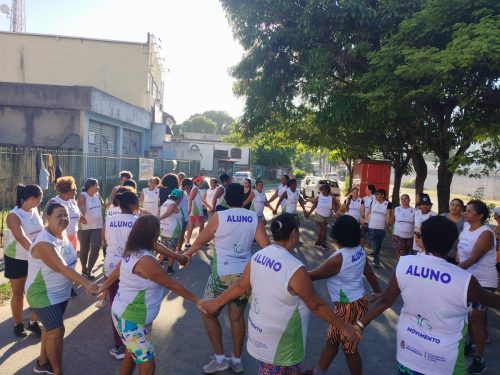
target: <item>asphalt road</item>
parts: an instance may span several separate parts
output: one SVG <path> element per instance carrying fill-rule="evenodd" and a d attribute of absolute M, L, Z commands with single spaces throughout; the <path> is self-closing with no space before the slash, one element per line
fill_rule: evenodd
<path fill-rule="evenodd" d="M 202 374 L 201 366 L 208 363 L 212 351 L 198 312 L 193 304 L 169 292 L 164 301 L 159 315 L 153 324 L 153 338 L 156 348 L 157 374 Z M 64 341 L 64 373 L 68 375 L 102 375 L 118 373 L 119 361 L 109 356 L 108 352 L 113 343 L 111 329 L 109 304 L 103 309 L 94 308 L 96 299 L 85 295 L 79 288 L 79 297 L 70 301 L 65 317 L 66 335 Z M 365 374 L 394 374 L 396 345 L 395 326 L 402 302 L 398 300 L 396 304 L 367 328 L 360 346 Z M 23 374 L 32 374 L 34 362 L 39 354 L 39 340 L 32 335 L 19 341 L 13 334 L 13 325 L 9 306 L 5 303 L 0 309 L 0 375 Z M 197 295 L 202 296 L 210 270 L 209 265 L 212 252 L 211 247 L 205 251 L 200 251 L 189 266 L 177 271 L 173 276 Z M 314 224 L 312 220 L 302 220 L 301 237 L 304 244 L 297 249 L 297 255 L 308 268 L 316 267 L 331 254 L 314 248 Z M 500 374 L 500 323 L 500 312 L 491 310 L 488 317 L 491 343 L 487 345 L 486 358 L 490 374 Z M 313 316 L 310 321 L 304 369 L 313 367 L 322 348 L 326 324 Z M 382 254 L 383 269 L 375 271 L 384 289 L 395 264 L 391 245 L 387 235 Z M 330 368 L 328 374 L 349 374 L 343 354 L 339 354 Z M 226 356 L 231 354 L 229 323 L 225 311 L 222 318 Z M 243 362 L 246 374 L 256 374 L 258 363 L 244 351 Z M 328 297 L 325 282 L 316 282 L 316 288 L 327 301 Z M 29 318 L 29 312 L 25 310 L 25 319 Z M 254 245 L 253 251 L 258 251 L 258 246 Z M 222 374 L 232 374 L 230 369 Z M 99 258 L 98 265 L 103 263 Z"/>

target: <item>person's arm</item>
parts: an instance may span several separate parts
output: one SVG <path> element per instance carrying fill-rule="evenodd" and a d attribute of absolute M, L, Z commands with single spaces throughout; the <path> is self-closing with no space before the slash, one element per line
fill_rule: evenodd
<path fill-rule="evenodd" d="M 272 206 L 266 198 L 265 205 L 265 207 L 269 208 L 272 212 L 274 210 Z"/>
<path fill-rule="evenodd" d="M 338 274 L 340 272 L 343 260 L 342 256 L 336 255 L 328 259 L 315 269 L 308 271 L 308 273 L 312 281 L 326 279 Z"/>
<path fill-rule="evenodd" d="M 213 239 L 216 231 L 218 227 L 219 222 L 217 213 L 215 213 L 208 221 L 203 231 L 199 234 L 197 238 L 189 249 L 189 250 L 184 253 L 187 257 L 191 257 L 194 253 L 201 249 L 202 247 Z"/>
<path fill-rule="evenodd" d="M 347 206 L 345 202 L 345 200 L 340 207 L 341 208 L 337 211 L 341 213 L 346 213 L 347 211 Z M 332 202 L 333 204 L 333 200 L 332 198 Z M 333 210 L 333 207 L 332 208 Z"/>
<path fill-rule="evenodd" d="M 493 248 L 494 242 L 494 238 L 493 234 L 489 231 L 484 231 L 479 237 L 471 253 L 470 257 L 466 260 L 460 263 L 458 266 L 463 269 L 467 269 L 481 259 L 487 252 Z"/>
<path fill-rule="evenodd" d="M 312 206 L 307 214 L 307 216 L 311 215 L 311 214 L 316 208 L 317 207 L 319 198 L 318 197 L 315 197 L 315 199 L 314 197 L 312 201 L 311 199 L 312 205 Z"/>
<path fill-rule="evenodd" d="M 201 304 L 206 311 L 211 314 L 215 313 L 228 303 L 242 295 L 246 292 L 251 289 L 250 278 L 251 266 L 251 262 L 248 262 L 241 276 L 227 289 L 215 299 L 207 300 L 202 301 Z"/>
<path fill-rule="evenodd" d="M 391 307 L 396 299 L 400 294 L 400 290 L 397 281 L 396 275 L 394 272 L 385 291 L 375 304 L 371 306 L 365 316 L 359 320 L 364 326 L 368 325 L 370 322 L 384 312 L 387 308 Z"/>
<path fill-rule="evenodd" d="M 112 190 L 108 199 L 108 207 L 112 206 L 114 204 L 112 203 L 113 201 L 117 191 L 116 187 L 115 186 Z"/>
<path fill-rule="evenodd" d="M 386 212 L 386 228 L 385 228 L 387 231 L 390 230 L 391 224 L 392 226 L 393 216 L 393 210 L 392 208 L 388 208 Z"/>
<path fill-rule="evenodd" d="M 86 211 L 86 202 L 84 194 L 80 194 L 78 197 L 77 202 L 77 204 L 81 214 L 81 217 L 85 217 Z"/>
<path fill-rule="evenodd" d="M 202 204 L 206 207 L 208 211 L 212 211 L 212 207 L 210 205 L 207 201 L 206 199 L 207 197 L 207 193 L 205 190 L 205 192 L 202 196 Z"/>
<path fill-rule="evenodd" d="M 368 214 L 365 216 L 364 223 L 369 223 L 371 216 L 371 205 L 368 211 Z"/>
<path fill-rule="evenodd" d="M 216 205 L 216 203 L 219 198 L 223 195 L 224 189 L 222 186 L 219 186 L 216 191 L 212 200 L 212 206 L 215 211 Z"/>
<path fill-rule="evenodd" d="M 167 247 L 159 242 L 156 242 L 153 246 L 153 250 L 158 253 L 167 257 L 173 258 L 179 262 L 179 264 L 184 265 L 188 263 L 189 262 L 189 258 L 183 254 L 179 254 L 172 249 L 167 248 Z"/>
<path fill-rule="evenodd" d="M 191 215 L 193 203 L 193 201 L 196 196 L 197 192 L 195 189 L 195 187 L 193 187 L 189 195 L 188 204 L 188 215 Z"/>
<path fill-rule="evenodd" d="M 270 245 L 270 241 L 267 235 L 265 228 L 260 225 L 258 225 L 257 228 L 255 235 L 255 239 L 256 241 L 259 245 L 262 248 L 266 247 Z"/>
<path fill-rule="evenodd" d="M 279 195 L 278 190 L 277 188 L 271 197 L 268 201 L 270 203 L 272 203 Z"/>
<path fill-rule="evenodd" d="M 105 279 L 104 283 L 100 284 L 98 291 L 94 294 L 100 294 L 109 288 L 115 281 L 119 279 L 120 273 L 120 271 L 121 261 L 120 261 L 111 274 L 107 277 Z"/>
<path fill-rule="evenodd" d="M 275 214 L 276 213 L 282 201 L 288 198 L 287 196 L 287 192 L 285 191 L 280 197 L 277 204 L 275 209 L 274 210 Z"/>
<path fill-rule="evenodd" d="M 500 295 L 493 293 L 491 293 L 482 288 L 477 280 L 474 276 L 471 276 L 468 288 L 467 297 L 468 302 L 474 302 L 489 306 L 500 310 Z"/>
<path fill-rule="evenodd" d="M 105 221 L 107 217 L 106 217 L 103 223 L 103 227 L 101 229 L 101 237 L 103 246 L 107 246 L 106 237 L 105 233 L 106 221 Z"/>
<path fill-rule="evenodd" d="M 305 205 L 306 202 L 303 197 L 299 194 L 299 203 L 303 210 L 304 214 L 306 214 L 306 210 Z"/>
<path fill-rule="evenodd" d="M 362 216 L 364 212 L 364 203 L 362 199 L 359 207 L 359 214 L 360 222 L 362 217 Z"/>
<path fill-rule="evenodd" d="M 70 281 L 83 286 L 88 294 L 96 293 L 98 287 L 79 274 L 72 268 L 64 264 L 61 259 L 57 254 L 54 246 L 47 242 L 39 242 L 34 247 L 32 252 L 33 256 L 38 258 L 44 262 L 49 268 L 55 272 L 61 273 L 64 276 Z"/>
<path fill-rule="evenodd" d="M 144 192 L 142 189 L 141 192 L 139 199 L 141 205 L 145 204 L 144 203 Z"/>
<path fill-rule="evenodd" d="M 290 279 L 288 288 L 291 293 L 296 295 L 301 298 L 306 305 L 317 317 L 338 328 L 341 335 L 346 337 L 350 342 L 356 342 L 360 340 L 361 336 L 359 332 L 339 318 L 323 299 L 319 296 L 314 288 L 310 277 L 304 267 L 300 267 Z"/>
<path fill-rule="evenodd" d="M 252 190 L 249 195 L 245 201 L 244 201 L 242 206 L 244 207 L 245 206 L 251 203 L 253 199 L 255 196 L 254 192 Z"/>
<path fill-rule="evenodd" d="M 170 277 L 157 261 L 153 257 L 143 256 L 136 264 L 133 269 L 133 273 L 152 281 L 170 290 L 179 296 L 196 303 L 200 299 L 193 294 L 177 281 Z"/>
<path fill-rule="evenodd" d="M 174 204 L 171 204 L 167 209 L 165 213 L 164 213 L 159 217 L 159 221 L 160 221 L 168 217 L 174 213 L 177 208 L 178 207 Z"/>
<path fill-rule="evenodd" d="M 25 250 L 29 251 L 31 245 L 31 241 L 29 239 L 26 235 L 22 227 L 21 222 L 18 216 L 13 213 L 9 213 L 7 216 L 6 221 L 7 226 L 10 231 L 17 242 L 19 242 Z"/>
<path fill-rule="evenodd" d="M 97 193 L 99 199 L 101 204 L 101 208 L 105 208 L 105 204 L 103 199 L 99 193 Z"/>
<path fill-rule="evenodd" d="M 370 285 L 374 294 L 379 294 L 381 293 L 381 289 L 378 280 L 371 267 L 369 262 L 367 261 L 366 260 L 363 273 Z"/>

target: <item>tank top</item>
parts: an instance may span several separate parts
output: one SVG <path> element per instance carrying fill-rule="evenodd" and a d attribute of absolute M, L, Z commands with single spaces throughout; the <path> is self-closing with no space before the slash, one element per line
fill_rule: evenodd
<path fill-rule="evenodd" d="M 419 209 L 415 209 L 414 231 L 419 232 L 422 224 L 425 221 L 429 218 L 438 214 L 430 210 L 427 214 L 422 214 L 421 210 Z M 417 245 L 417 241 L 413 241 L 413 250 L 420 252 L 424 251 L 424 249 L 423 249 Z"/>
<path fill-rule="evenodd" d="M 464 338 L 467 334 L 467 321 L 468 317 L 467 292 L 471 276 L 468 272 L 447 262 L 443 259 L 430 255 L 415 256 L 409 255 L 400 258 L 396 268 L 396 277 L 403 301 L 403 305 L 397 325 L 397 361 L 407 367 L 422 374 L 466 374 L 464 355 L 463 350 Z"/>
<path fill-rule="evenodd" d="M 359 223 L 361 215 L 360 209 L 362 201 L 362 200 L 363 199 L 359 198 L 355 200 L 351 198 L 349 205 L 348 210 L 346 214 L 355 218 Z M 347 207 L 348 200 L 346 200 L 346 205 Z"/>
<path fill-rule="evenodd" d="M 228 207 L 226 202 L 225 199 L 225 192 L 226 188 L 223 186 L 218 187 L 223 189 L 223 194 L 218 198 L 217 198 L 216 203 L 217 207 L 219 205 L 224 207 Z"/>
<path fill-rule="evenodd" d="M 44 228 L 36 237 L 30 249 L 28 256 L 28 273 L 25 288 L 26 298 L 31 308 L 42 308 L 57 304 L 68 300 L 70 297 L 72 282 L 61 273 L 54 271 L 40 259 L 33 258 L 32 253 L 34 246 L 41 242 L 45 242 L 54 246 L 56 254 L 61 260 L 64 265 L 75 268 L 77 260 L 77 254 L 64 232 L 63 239 L 59 239 L 52 235 Z"/>
<path fill-rule="evenodd" d="M 350 303 L 362 298 L 365 294 L 365 290 L 363 282 L 363 274 L 366 261 L 366 255 L 363 249 L 359 246 L 356 247 L 342 248 L 335 252 L 331 257 L 342 256 L 342 265 L 338 274 L 331 277 L 327 280 L 327 285 L 330 297 L 333 302 Z"/>
<path fill-rule="evenodd" d="M 121 213 L 110 217 L 106 220 L 105 227 L 105 235 L 107 246 L 106 255 L 104 261 L 104 272 L 105 276 L 109 276 L 114 270 L 121 260 L 127 241 L 133 225 L 138 217 L 132 214 L 125 214 Z"/>
<path fill-rule="evenodd" d="M 188 221 L 188 210 L 189 206 L 188 204 L 189 196 L 184 190 L 184 194 L 179 206 L 181 211 L 183 221 L 186 222 Z"/>
<path fill-rule="evenodd" d="M 119 288 L 112 305 L 112 312 L 123 319 L 131 321 L 139 325 L 151 324 L 158 314 L 166 290 L 159 284 L 155 282 L 139 276 L 133 273 L 133 269 L 140 259 L 147 256 L 154 258 L 154 255 L 149 250 L 142 250 L 138 252 L 124 257 L 121 263 Z"/>
<path fill-rule="evenodd" d="M 371 213 L 369 223 L 369 228 L 374 229 L 379 229 L 377 230 L 385 229 L 386 223 L 386 216 L 387 210 L 391 208 L 391 204 L 387 201 L 383 201 L 381 204 L 377 200 L 373 199 L 371 206 Z"/>
<path fill-rule="evenodd" d="M 288 213 L 293 214 L 297 214 L 297 204 L 299 203 L 300 193 L 297 189 L 293 192 L 292 193 L 291 189 L 288 188 L 286 189 L 287 197 L 284 201 L 285 201 L 285 205 L 283 206 L 282 204 L 282 211 Z"/>
<path fill-rule="evenodd" d="M 286 190 L 287 192 L 288 186 L 286 185 L 281 185 L 281 184 L 277 187 L 278 197 L 279 199 Z M 284 208 L 286 203 L 286 199 L 281 202 L 281 207 L 283 211 Z M 283 212 L 285 212 L 284 210 Z"/>
<path fill-rule="evenodd" d="M 482 287 L 494 288 L 498 288 L 498 274 L 496 268 L 496 239 L 494 233 L 488 225 L 483 225 L 474 231 L 470 231 L 470 225 L 466 225 L 460 235 L 458 245 L 458 254 L 460 262 L 462 262 L 470 258 L 475 245 L 480 235 L 485 232 L 490 232 L 493 237 L 493 246 L 475 263 L 467 269 L 479 282 Z"/>
<path fill-rule="evenodd" d="M 183 223 L 181 210 L 177 206 L 176 201 L 169 199 L 160 207 L 160 216 L 162 216 L 168 209 L 172 205 L 176 206 L 175 212 L 160 221 L 160 227 L 161 235 L 165 237 L 172 238 L 179 238 L 182 228 Z"/>
<path fill-rule="evenodd" d="M 77 203 L 75 199 L 71 199 L 66 201 L 57 196 L 51 200 L 58 203 L 66 207 L 68 211 L 69 215 L 69 224 L 66 229 L 67 235 L 72 235 L 78 231 L 78 224 L 80 217 L 81 213 L 78 207 Z"/>
<path fill-rule="evenodd" d="M 214 258 L 212 261 L 212 276 L 219 276 L 241 274 L 251 257 L 251 246 L 255 237 L 258 221 L 256 213 L 242 208 L 229 208 L 229 209 L 217 212 L 219 224 L 214 236 L 215 250 Z"/>
<path fill-rule="evenodd" d="M 43 222 L 38 212 L 37 208 L 33 208 L 28 212 L 18 207 L 14 207 L 9 213 L 16 215 L 19 219 L 24 233 L 29 240 L 33 242 L 39 232 L 40 233 L 43 229 Z M 7 245 L 3 254 L 13 259 L 28 261 L 28 252 L 15 238 L 10 231 L 10 233 L 8 241 L 6 241 Z"/>
<path fill-rule="evenodd" d="M 113 216 L 117 214 L 121 214 L 121 208 L 118 206 L 111 206 L 107 208 L 106 213 L 106 217 L 108 217 Z"/>
<path fill-rule="evenodd" d="M 99 229 L 103 227 L 102 207 L 100 197 L 98 193 L 96 193 L 92 196 L 85 192 L 80 193 L 84 196 L 85 200 L 85 210 L 86 208 L 85 217 L 86 221 L 87 219 L 87 224 L 81 223 L 82 230 Z"/>
<path fill-rule="evenodd" d="M 254 197 L 252 201 L 253 208 L 259 218 L 264 216 L 265 203 L 267 202 L 267 198 L 265 193 L 264 191 L 260 192 L 256 191 L 258 190 L 253 190 L 254 193 Z"/>
<path fill-rule="evenodd" d="M 375 197 L 376 196 L 372 195 L 370 196 L 366 196 L 363 198 L 364 210 L 365 217 L 368 215 L 371 205 Z"/>
<path fill-rule="evenodd" d="M 144 188 L 142 191 L 144 196 L 143 205 L 143 209 L 155 216 L 159 215 L 158 214 L 159 200 L 159 189 L 157 188 L 151 191 L 149 188 Z"/>
<path fill-rule="evenodd" d="M 319 194 L 321 195 L 318 195 L 318 201 L 316 209 L 316 213 L 323 217 L 328 218 L 331 216 L 332 208 L 332 203 L 333 197 L 330 195 L 324 196 L 323 194 Z"/>
<path fill-rule="evenodd" d="M 213 200 L 214 195 L 215 197 L 215 193 L 217 189 L 217 187 L 214 189 L 208 189 L 206 193 L 206 201 L 208 204 L 208 205 L 212 206 Z"/>
<path fill-rule="evenodd" d="M 289 281 L 300 267 L 304 267 L 303 263 L 288 252 L 285 248 L 272 244 L 253 255 L 251 259 L 251 265 L 250 282 L 252 287 L 251 304 L 248 321 L 248 332 L 247 349 L 250 355 L 260 361 L 282 366 L 290 366 L 300 363 L 304 360 L 308 325 L 310 311 L 300 297 L 291 294 L 288 290 Z"/>
<path fill-rule="evenodd" d="M 249 189 L 249 191 L 245 193 L 244 191 L 244 200 L 246 200 L 250 195 L 252 191 L 252 189 Z M 246 205 L 242 207 L 249 210 L 250 210 L 252 203 L 252 201 L 251 201 Z"/>
<path fill-rule="evenodd" d="M 413 238 L 414 234 L 415 212 L 415 208 L 411 207 L 406 208 L 399 206 L 395 208 L 394 214 L 395 216 L 394 235 L 395 235 L 401 238 L 410 239 L 408 238 Z"/>
<path fill-rule="evenodd" d="M 203 209 L 201 193 L 199 188 L 195 186 L 193 186 L 192 191 L 194 190 L 196 194 L 192 200 L 191 212 L 190 212 L 189 216 L 204 216 Z"/>

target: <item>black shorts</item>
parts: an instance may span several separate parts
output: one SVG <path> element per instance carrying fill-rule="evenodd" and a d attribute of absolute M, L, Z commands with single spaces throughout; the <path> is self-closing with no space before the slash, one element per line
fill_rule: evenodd
<path fill-rule="evenodd" d="M 39 319 L 42 323 L 45 330 L 49 331 L 63 326 L 63 316 L 67 306 L 68 300 L 54 305 L 52 305 L 42 308 L 33 308 L 33 310 L 37 315 Z"/>
<path fill-rule="evenodd" d="M 19 260 L 8 256 L 4 256 L 5 271 L 4 274 L 7 279 L 17 279 L 26 277 L 28 272 L 28 260 Z"/>

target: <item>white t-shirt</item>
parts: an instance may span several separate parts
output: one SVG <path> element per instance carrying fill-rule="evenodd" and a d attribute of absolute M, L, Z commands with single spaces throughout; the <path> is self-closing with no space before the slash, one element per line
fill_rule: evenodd
<path fill-rule="evenodd" d="M 295 191 L 291 191 L 291 189 L 287 187 L 286 191 L 287 197 L 284 201 L 285 203 L 282 207 L 282 212 L 284 212 L 292 214 L 297 214 L 297 206 L 299 202 L 300 198 L 300 192 L 296 189 Z"/>
<path fill-rule="evenodd" d="M 484 225 L 473 231 L 470 230 L 470 225 L 466 225 L 460 235 L 457 249 L 458 249 L 459 262 L 462 262 L 469 259 L 480 235 L 485 232 L 490 232 L 493 239 L 493 247 L 489 250 L 475 263 L 467 269 L 479 282 L 482 287 L 494 288 L 498 288 L 498 274 L 496 268 L 496 239 L 494 233 L 488 225 Z"/>
<path fill-rule="evenodd" d="M 36 237 L 43 229 L 43 222 L 38 212 L 37 208 L 32 208 L 29 212 L 18 207 L 16 207 L 9 212 L 18 217 L 25 235 L 32 243 Z M 7 241 L 7 245 L 4 252 L 4 255 L 16 260 L 28 260 L 28 251 L 18 242 L 9 230 L 10 235 Z"/>
<path fill-rule="evenodd" d="M 98 192 L 91 196 L 86 192 L 81 192 L 82 196 L 84 196 L 85 200 L 85 210 L 86 208 L 85 217 L 87 224 L 81 223 L 82 230 L 99 229 L 103 227 L 102 206 L 100 197 Z"/>
<path fill-rule="evenodd" d="M 108 217 L 113 216 L 117 214 L 121 214 L 121 208 L 118 206 L 111 206 L 107 208 L 106 213 L 106 217 Z"/>
<path fill-rule="evenodd" d="M 80 219 L 81 213 L 78 207 L 77 203 L 75 199 L 64 200 L 58 196 L 56 196 L 51 200 L 58 203 L 66 207 L 68 211 L 69 215 L 69 224 L 66 230 L 67 234 L 70 235 L 75 234 L 78 230 L 78 223 Z"/>
<path fill-rule="evenodd" d="M 132 214 L 125 214 L 121 213 L 108 217 L 105 224 L 105 235 L 107 246 L 106 255 L 104 261 L 104 272 L 105 276 L 109 276 L 120 262 L 130 233 L 133 225 L 138 218 L 138 217 Z"/>
<path fill-rule="evenodd" d="M 385 229 L 386 225 L 386 216 L 387 210 L 392 209 L 392 205 L 389 201 L 384 201 L 380 203 L 374 198 L 371 204 L 371 211 L 369 223 L 368 227 L 372 229 L 376 229 L 380 230 Z"/>
<path fill-rule="evenodd" d="M 214 197 L 217 190 L 217 187 L 213 189 L 207 189 L 206 194 L 206 201 L 208 205 L 212 206 L 213 200 Z M 216 208 L 214 207 L 213 207 L 214 209 Z"/>
<path fill-rule="evenodd" d="M 280 184 L 277 188 L 276 190 L 278 194 L 278 200 L 282 195 L 288 188 L 288 187 L 289 186 Z M 286 199 L 281 202 L 282 211 L 286 203 Z"/>
<path fill-rule="evenodd" d="M 421 227 L 422 223 L 431 217 L 437 215 L 437 213 L 430 211 L 423 215 L 420 209 L 415 209 L 414 231 L 416 232 L 420 232 Z M 417 245 L 417 242 L 414 238 L 413 246 L 413 250 L 420 252 L 424 251 L 424 249 L 423 249 Z"/>
<path fill-rule="evenodd" d="M 413 238 L 414 234 L 415 216 L 415 208 L 411 207 L 405 208 L 401 206 L 397 206 L 394 211 L 395 218 L 394 233 L 398 237 L 407 239 L 409 238 Z"/>
<path fill-rule="evenodd" d="M 331 300 L 334 302 L 350 303 L 362 298 L 365 294 L 365 290 L 363 282 L 363 274 L 366 261 L 366 255 L 362 247 L 356 246 L 357 247 L 345 248 L 341 248 L 329 257 L 342 256 L 342 265 L 339 273 L 331 277 L 327 281 L 327 285 Z"/>
<path fill-rule="evenodd" d="M 396 268 L 396 277 L 403 301 L 403 305 L 397 325 L 397 361 L 410 369 L 426 375 L 445 374 L 466 374 L 463 348 L 460 344 L 467 334 L 467 323 L 468 317 L 467 294 L 470 278 L 470 274 L 443 259 L 430 255 L 413 256 L 409 255 L 400 258 Z"/>
<path fill-rule="evenodd" d="M 353 217 L 354 218 L 359 222 L 360 221 L 361 213 L 360 208 L 361 210 L 361 205 L 363 200 L 361 198 L 355 199 L 357 200 L 351 199 L 350 201 L 347 199 L 345 203 L 348 204 L 348 210 L 346 214 Z"/>
<path fill-rule="evenodd" d="M 161 235 L 165 237 L 172 238 L 179 238 L 182 228 L 183 221 L 182 218 L 182 214 L 175 201 L 170 199 L 167 199 L 160 208 L 160 216 L 162 216 L 168 209 L 171 205 L 175 205 L 175 209 L 173 213 L 168 216 L 160 221 L 160 225 Z"/>
<path fill-rule="evenodd" d="M 192 200 L 191 207 L 191 211 L 188 216 L 199 216 L 203 217 L 204 215 L 203 209 L 202 198 L 200 190 L 197 186 L 193 186 L 191 192 L 191 193 L 195 192 L 195 196 Z"/>
<path fill-rule="evenodd" d="M 323 194 L 319 194 L 317 200 L 317 206 L 315 210 L 317 214 L 323 217 L 328 218 L 331 216 L 332 208 L 332 204 L 333 197 L 330 195 L 324 196 Z"/>
<path fill-rule="evenodd" d="M 375 198 L 374 194 L 369 196 L 365 196 L 363 199 L 364 210 L 365 218 L 368 214 L 371 206 L 371 204 Z"/>
<path fill-rule="evenodd" d="M 143 209 L 155 216 L 158 216 L 159 196 L 159 189 L 157 188 L 150 190 L 149 188 L 145 188 L 142 190 L 144 198 L 143 203 Z"/>
<path fill-rule="evenodd" d="M 264 191 L 260 192 L 256 191 L 258 190 L 253 190 L 254 196 L 253 200 L 252 201 L 253 208 L 255 211 L 258 217 L 260 218 L 264 217 L 264 213 L 265 205 L 267 201 L 267 199 L 266 195 Z"/>
<path fill-rule="evenodd" d="M 226 210 L 217 212 L 219 223 L 214 238 L 216 256 L 212 263 L 212 276 L 219 276 L 241 274 L 251 257 L 251 246 L 255 237 L 258 223 L 258 219 L 255 212 L 242 208 L 230 208 Z"/>

